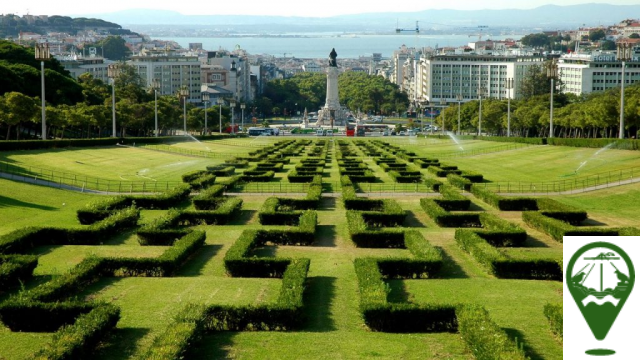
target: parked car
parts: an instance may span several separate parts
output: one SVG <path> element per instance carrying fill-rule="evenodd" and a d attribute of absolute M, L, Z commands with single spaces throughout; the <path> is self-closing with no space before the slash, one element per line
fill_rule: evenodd
<path fill-rule="evenodd" d="M 326 130 L 326 136 L 333 136 L 333 130 Z"/>
<path fill-rule="evenodd" d="M 324 136 L 325 134 L 324 130 L 322 129 L 320 129 L 316 131 L 316 135 L 319 136 Z"/>

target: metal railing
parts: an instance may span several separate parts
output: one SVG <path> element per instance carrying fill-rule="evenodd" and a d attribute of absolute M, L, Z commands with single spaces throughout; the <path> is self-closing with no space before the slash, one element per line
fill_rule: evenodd
<path fill-rule="evenodd" d="M 304 193 L 308 192 L 310 184 L 308 183 L 294 183 L 272 182 L 251 182 L 249 183 L 238 183 L 229 190 L 229 192 L 248 193 Z"/>
<path fill-rule="evenodd" d="M 357 190 L 363 193 L 430 193 L 434 192 L 431 187 L 424 184 L 416 183 L 357 183 Z"/>
<path fill-rule="evenodd" d="M 568 179 L 552 181 L 532 182 L 498 182 L 481 184 L 484 188 L 497 193 L 561 193 L 578 191 L 582 191 L 586 189 L 596 189 L 622 185 L 640 181 L 637 175 L 640 175 L 640 167 L 630 169 L 605 172 L 582 177 L 576 177 L 572 179 Z"/>
<path fill-rule="evenodd" d="M 143 145 L 138 147 L 140 148 L 157 151 L 167 152 L 176 154 L 192 156 L 199 157 L 215 159 L 228 159 L 233 158 L 239 156 L 246 155 L 246 153 L 240 154 L 232 154 L 218 153 L 211 151 L 203 151 L 187 149 L 182 148 L 173 146 L 163 145 Z"/>
<path fill-rule="evenodd" d="M 0 172 L 7 174 L 6 178 L 17 180 L 28 180 L 37 183 L 43 183 L 50 186 L 61 188 L 64 186 L 74 187 L 82 191 L 87 190 L 115 193 L 154 193 L 169 190 L 183 183 L 176 181 L 123 181 L 103 179 L 37 167 L 16 165 L 5 162 L 0 162 Z"/>
<path fill-rule="evenodd" d="M 428 155 L 439 158 L 445 158 L 466 157 L 480 155 L 502 152 L 521 149 L 540 145 L 536 145 L 521 143 L 511 143 L 507 145 L 503 145 L 495 147 L 479 149 L 471 150 L 465 150 L 457 152 L 453 152 L 438 154 L 436 153 Z"/>

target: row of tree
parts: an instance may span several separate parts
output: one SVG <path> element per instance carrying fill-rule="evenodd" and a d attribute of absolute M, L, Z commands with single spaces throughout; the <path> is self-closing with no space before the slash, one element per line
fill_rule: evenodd
<path fill-rule="evenodd" d="M 620 87 L 579 97 L 572 94 L 555 94 L 554 99 L 554 137 L 583 137 L 588 138 L 603 137 L 616 138 L 619 131 L 620 109 Z M 550 123 L 550 94 L 534 96 L 511 102 L 511 136 L 536 137 L 549 137 Z M 506 135 L 508 122 L 508 107 L 507 100 L 485 99 L 482 103 L 482 128 L 484 133 L 495 135 Z M 625 105 L 624 110 L 626 138 L 637 138 L 640 125 L 640 84 L 625 87 Z M 461 129 L 465 132 L 472 133 L 477 132 L 479 119 L 479 101 L 472 101 L 461 105 L 460 110 Z M 458 105 L 450 105 L 435 119 L 439 125 L 445 118 L 445 129 L 452 131 L 457 130 L 458 114 Z"/>

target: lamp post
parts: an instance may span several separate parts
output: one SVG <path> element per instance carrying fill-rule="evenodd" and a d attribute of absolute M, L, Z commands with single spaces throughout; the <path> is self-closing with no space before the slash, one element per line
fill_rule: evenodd
<path fill-rule="evenodd" d="M 235 135 L 235 109 L 236 103 L 235 99 L 232 99 L 230 102 L 230 109 L 232 118 L 232 122 L 231 133 Z"/>
<path fill-rule="evenodd" d="M 447 104 L 447 103 L 446 99 L 442 98 L 440 100 L 441 109 L 442 109 L 441 115 L 442 117 L 442 135 L 445 135 L 445 117 L 444 108 Z"/>
<path fill-rule="evenodd" d="M 155 121 L 155 137 L 159 137 L 158 122 L 158 106 L 157 91 L 159 90 L 160 86 L 160 81 L 157 79 L 153 79 L 152 82 L 152 88 L 154 92 L 155 103 L 154 107 L 155 113 L 154 119 Z"/>
<path fill-rule="evenodd" d="M 204 106 L 205 120 L 204 135 L 206 136 L 208 133 L 208 124 L 207 109 L 207 105 L 210 100 L 210 96 L 207 92 L 202 95 L 202 99 L 204 103 L 205 107 Z"/>
<path fill-rule="evenodd" d="M 461 103 L 463 99 L 463 95 L 459 94 L 455 96 L 458 103 L 458 125 L 457 134 L 460 135 L 461 135 Z"/>
<path fill-rule="evenodd" d="M 550 101 L 550 122 L 549 139 L 554 137 L 553 114 L 554 107 L 553 100 L 555 84 L 555 80 L 558 76 L 558 70 L 556 61 L 555 59 L 548 63 L 547 68 L 547 77 L 551 80 Z"/>
<path fill-rule="evenodd" d="M 631 51 L 632 49 L 629 43 L 618 43 L 618 49 L 617 58 L 621 63 L 622 72 L 621 79 L 621 89 L 620 112 L 620 124 L 619 139 L 624 139 L 624 117 L 625 95 L 625 83 L 626 61 L 631 60 Z"/>
<path fill-rule="evenodd" d="M 241 111 L 241 121 L 242 131 L 245 132 L 244 119 L 244 111 L 246 107 L 246 105 L 245 103 L 241 103 L 240 105 Z"/>
<path fill-rule="evenodd" d="M 186 85 L 182 85 L 178 93 L 178 97 L 183 101 L 183 130 L 186 137 L 187 133 L 187 128 L 186 121 L 187 123 L 186 107 L 187 99 L 189 96 L 189 90 Z"/>
<path fill-rule="evenodd" d="M 108 65 L 108 76 L 111 80 L 112 84 L 112 137 L 115 138 L 116 136 L 116 117 L 115 84 L 115 80 L 118 76 L 120 71 L 119 65 L 115 64 L 110 64 L 112 65 Z"/>
<path fill-rule="evenodd" d="M 48 42 L 44 44 L 36 44 L 35 49 L 35 59 L 40 60 L 41 64 L 41 126 L 42 124 L 41 136 L 42 140 L 47 140 L 46 127 L 46 116 L 45 93 L 45 72 L 44 67 L 45 61 L 50 59 L 51 55 L 50 54 Z"/>
<path fill-rule="evenodd" d="M 220 97 L 218 97 L 217 102 L 219 105 L 219 134 L 222 134 L 222 106 L 224 103 L 224 99 Z"/>
<path fill-rule="evenodd" d="M 482 130 L 482 99 L 486 94 L 486 87 L 482 86 L 481 85 L 478 89 L 479 105 L 479 113 L 478 132 L 478 136 L 481 136 Z"/>
<path fill-rule="evenodd" d="M 510 129 L 510 122 L 511 118 L 510 109 L 510 104 L 511 96 L 512 96 L 511 92 L 514 86 L 514 79 L 512 78 L 507 78 L 505 84 L 505 89 L 507 90 L 508 106 L 508 116 L 507 133 L 507 137 L 510 137 L 511 132 Z"/>

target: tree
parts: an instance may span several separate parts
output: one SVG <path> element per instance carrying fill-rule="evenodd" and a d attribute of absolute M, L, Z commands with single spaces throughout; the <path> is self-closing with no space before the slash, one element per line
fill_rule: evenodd
<path fill-rule="evenodd" d="M 538 34 L 530 34 L 525 36 L 521 39 L 521 43 L 526 46 L 530 46 L 536 48 L 540 48 L 545 47 L 549 45 L 550 41 L 549 37 L 545 34 L 541 33 L 536 33 Z"/>
<path fill-rule="evenodd" d="M 605 40 L 607 41 L 602 42 L 600 46 L 601 50 L 609 51 L 614 50 L 616 50 L 616 46 L 615 42 L 610 40 Z"/>
<path fill-rule="evenodd" d="M 23 123 L 31 122 L 35 122 L 39 109 L 34 99 L 21 93 L 15 92 L 11 92 L 4 95 L 7 115 L 5 121 L 8 126 L 6 139 L 9 140 L 10 130 L 12 126 L 16 126 L 16 139 L 20 140 L 20 128 Z"/>
<path fill-rule="evenodd" d="M 629 37 L 631 39 L 636 39 L 640 38 L 640 34 L 636 33 L 632 33 Z"/>
<path fill-rule="evenodd" d="M 548 62 L 543 65 L 532 65 L 527 68 L 527 72 L 522 81 L 521 89 L 521 93 L 525 98 L 550 93 L 550 84 L 551 80 L 547 77 L 547 73 L 546 69 L 548 65 Z M 560 88 L 562 87 L 562 83 L 560 79 L 555 80 L 556 87 Z"/>
<path fill-rule="evenodd" d="M 590 41 L 595 42 L 605 38 L 606 36 L 606 34 L 604 30 L 602 29 L 597 29 L 595 30 L 591 30 L 589 34 L 589 39 Z"/>
<path fill-rule="evenodd" d="M 113 60 L 124 61 L 130 54 L 130 50 L 125 46 L 126 42 L 122 37 L 118 36 L 109 36 L 102 40 L 93 46 L 98 47 L 102 47 L 104 57 Z"/>

